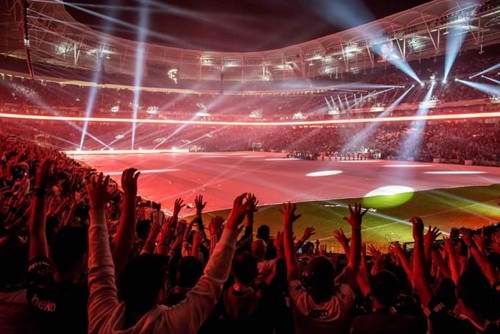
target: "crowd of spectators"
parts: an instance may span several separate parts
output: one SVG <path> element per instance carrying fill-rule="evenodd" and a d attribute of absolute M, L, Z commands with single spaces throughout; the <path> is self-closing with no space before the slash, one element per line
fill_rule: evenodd
<path fill-rule="evenodd" d="M 274 119 L 290 119 L 299 114 L 309 118 L 319 118 L 365 113 L 373 113 L 372 107 L 381 107 L 388 106 L 410 86 L 416 84 L 403 99 L 400 104 L 418 104 L 425 96 L 433 76 L 437 82 L 431 99 L 441 103 L 472 100 L 487 100 L 490 96 L 486 93 L 454 81 L 455 76 L 464 79 L 496 63 L 499 55 L 491 50 L 479 56 L 476 51 L 469 51 L 458 57 L 450 74 L 449 81 L 445 85 L 441 84 L 444 56 L 411 62 L 412 66 L 425 85 L 421 87 L 415 80 L 393 67 L 378 67 L 366 70 L 361 73 L 345 73 L 339 78 L 316 78 L 308 81 L 266 83 L 258 89 L 252 90 L 248 83 L 232 83 L 227 90 L 220 89 L 218 83 L 204 84 L 205 89 L 196 89 L 196 85 L 184 91 L 157 92 L 142 90 L 138 109 L 138 117 L 192 118 L 198 113 L 202 118 L 249 119 L 256 117 L 269 120 Z M 91 94 L 91 88 L 77 84 L 63 84 L 50 81 L 23 79 L 1 74 L 0 79 L 0 100 L 3 108 L 9 107 L 14 110 L 25 110 L 31 113 L 53 114 L 55 109 L 58 114 L 71 115 L 83 115 L 87 112 L 86 105 L 91 102 L 93 116 L 112 116 L 129 117 L 134 109 L 134 91 L 130 81 L 123 79 L 122 88 L 98 88 Z M 387 86 L 376 88 L 362 88 L 365 84 L 394 85 L 400 88 L 387 90 Z M 330 87 L 347 84 L 352 86 L 330 91 L 318 91 L 322 87 Z M 474 81 L 491 84 L 487 79 L 478 76 Z M 494 71 L 491 76 L 496 77 Z"/>
<path fill-rule="evenodd" d="M 489 120 L 437 121 L 428 122 L 421 129 L 421 140 L 417 150 L 406 152 L 404 146 L 405 141 L 419 131 L 419 125 L 410 123 L 372 125 L 358 124 L 312 127 L 277 127 L 273 126 L 257 127 L 248 127 L 197 125 L 182 126 L 178 125 L 138 124 L 135 135 L 136 149 L 169 149 L 174 148 L 195 151 L 217 152 L 255 150 L 285 152 L 297 152 L 306 157 L 326 158 L 345 157 L 360 153 L 365 153 L 385 159 L 413 159 L 421 161 L 432 161 L 436 159 L 456 163 L 464 163 L 467 159 L 477 164 L 500 164 L 500 124 L 494 119 Z M 0 120 L 0 124 L 6 133 L 13 133 L 35 140 L 41 144 L 64 150 L 74 150 L 79 148 L 82 128 L 81 124 L 57 121 L 52 122 Z M 89 123 L 83 148 L 92 150 L 123 149 L 130 149 L 131 137 L 131 128 L 120 123 Z"/>
<path fill-rule="evenodd" d="M 350 231 L 331 231 L 344 252 L 334 255 L 319 241 L 314 241 L 314 227 L 305 228 L 303 236 L 294 236 L 294 226 L 302 215 L 293 203 L 282 204 L 282 226 L 272 237 L 266 221 L 254 227 L 254 214 L 259 208 L 258 197 L 246 192 L 235 198 L 232 209 L 226 218 L 215 216 L 208 222 L 203 214 L 206 203 L 200 194 L 194 199 L 195 215 L 185 219 L 181 218 L 185 202 L 179 197 L 168 215 L 156 204 L 138 197 L 140 172 L 132 167 L 123 171 L 120 184 L 92 168 L 84 166 L 55 150 L 44 148 L 15 136 L 0 135 L 0 266 L 0 333 L 7 333 L 383 333 L 499 333 L 499 290 L 500 229 L 495 224 L 478 230 L 454 229 L 449 233 L 433 228 L 424 229 L 424 222 L 418 216 L 411 219 L 414 243 L 410 249 L 394 241 L 385 251 L 362 242 L 363 218 L 369 211 L 357 203 L 345 209 Z"/>

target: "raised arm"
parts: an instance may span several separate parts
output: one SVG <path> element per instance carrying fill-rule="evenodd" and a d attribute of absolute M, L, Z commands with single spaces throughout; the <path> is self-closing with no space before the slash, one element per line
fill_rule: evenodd
<path fill-rule="evenodd" d="M 349 241 L 350 241 L 346 236 L 343 230 L 341 229 L 336 229 L 338 230 L 334 230 L 334 237 L 339 243 L 343 249 L 346 257 L 349 258 L 350 254 L 350 250 Z"/>
<path fill-rule="evenodd" d="M 38 168 L 36 173 L 34 193 L 32 199 L 31 212 L 29 220 L 29 258 L 32 259 L 40 256 L 47 257 L 49 256 L 46 232 L 46 193 L 48 189 L 54 181 L 53 172 L 54 163 L 50 160 L 45 160 Z"/>
<path fill-rule="evenodd" d="M 226 222 L 222 236 L 208 262 L 203 275 L 194 287 L 188 293 L 184 301 L 171 308 L 165 309 L 165 315 L 168 319 L 168 327 L 172 333 L 196 333 L 199 328 L 209 315 L 216 304 L 222 290 L 223 285 L 229 275 L 233 257 L 236 246 L 236 240 L 240 230 L 240 226 L 245 216 L 248 204 L 245 200 L 246 194 L 242 194 L 235 199 L 231 212 Z"/>
<path fill-rule="evenodd" d="M 297 263 L 295 250 L 293 240 L 293 223 L 301 217 L 301 215 L 295 213 L 296 205 L 293 203 L 288 202 L 283 204 L 281 210 L 280 209 L 283 219 L 284 227 L 283 236 L 284 250 L 286 262 L 287 271 L 288 282 L 299 279 L 299 272 Z"/>
<path fill-rule="evenodd" d="M 451 239 L 445 237 L 444 242 L 444 248 L 447 254 L 448 261 L 448 265 L 450 272 L 451 278 L 455 284 L 456 285 L 458 285 L 459 275 L 460 277 L 460 272 L 454 247 L 454 246 Z"/>
<path fill-rule="evenodd" d="M 209 253 L 212 254 L 218 241 L 220 238 L 223 228 L 223 224 L 224 220 L 223 218 L 219 216 L 214 216 L 211 220 L 209 224 L 210 240 L 210 242 Z"/>
<path fill-rule="evenodd" d="M 296 242 L 295 241 L 294 249 L 295 247 L 295 251 L 297 251 L 315 234 L 315 228 L 313 227 L 306 227 L 304 230 L 302 237 Z"/>
<path fill-rule="evenodd" d="M 395 242 L 397 243 L 392 243 L 389 247 L 389 251 L 394 254 L 399 261 L 400 264 L 404 270 L 407 276 L 409 281 L 411 281 L 413 276 L 412 269 L 412 268 L 408 259 L 405 253 L 405 252 L 399 243 L 400 242 Z"/>
<path fill-rule="evenodd" d="M 152 254 L 154 253 L 155 245 L 156 240 L 160 231 L 160 225 L 158 221 L 153 219 L 150 225 L 148 236 L 141 251 L 141 254 Z"/>
<path fill-rule="evenodd" d="M 367 209 L 362 210 L 361 204 L 355 203 L 353 206 L 349 205 L 349 210 L 350 214 L 349 217 L 343 217 L 351 226 L 351 238 L 348 267 L 351 269 L 354 274 L 356 274 L 359 268 L 361 253 L 361 225 L 363 216 L 367 213 Z"/>
<path fill-rule="evenodd" d="M 193 221 L 197 224 L 201 239 L 202 244 L 208 249 L 210 248 L 210 241 L 208 238 L 206 234 L 205 227 L 203 223 L 203 211 L 207 204 L 204 200 L 202 195 L 201 194 L 197 196 L 196 196 L 194 201 L 195 203 L 196 212 Z"/>
<path fill-rule="evenodd" d="M 413 266 L 413 285 L 416 292 L 420 298 L 422 305 L 427 306 L 431 299 L 432 295 L 429 281 L 428 272 L 426 268 L 424 249 L 424 238 L 423 234 L 424 226 L 422 219 L 419 217 L 413 217 L 410 221 L 412 224 L 414 243 Z"/>
<path fill-rule="evenodd" d="M 121 212 L 119 224 L 117 232 L 113 240 L 113 251 L 112 249 L 113 258 L 117 272 L 121 272 L 126 264 L 129 256 L 133 248 L 136 232 L 136 208 L 137 182 L 140 172 L 133 168 L 130 168 L 123 171 L 121 181 L 121 185 L 124 192 L 124 197 L 121 208 Z"/>
<path fill-rule="evenodd" d="M 361 258 L 360 269 L 357 276 L 356 275 L 356 280 L 359 287 L 363 296 L 365 297 L 369 295 L 371 291 L 370 283 L 369 278 L 368 268 L 366 260 L 366 252 L 367 248 L 365 243 L 362 244 Z"/>
<path fill-rule="evenodd" d="M 469 248 L 470 252 L 472 256 L 484 275 L 488 280 L 491 286 L 494 286 L 498 279 L 498 276 L 493 266 L 487 257 L 480 249 L 477 244 L 473 239 L 471 230 L 464 233 L 463 239 L 466 244 Z"/>
<path fill-rule="evenodd" d="M 432 246 L 434 242 L 441 234 L 440 230 L 436 227 L 429 226 L 427 232 L 424 237 L 424 249 L 425 261 L 427 268 L 428 272 L 432 267 Z"/>
<path fill-rule="evenodd" d="M 239 239 L 237 244 L 237 248 L 242 248 L 246 247 L 250 248 L 253 241 L 253 235 L 254 215 L 257 211 L 258 201 L 254 194 L 247 194 L 247 200 L 249 204 L 248 211 L 247 209 L 246 219 L 244 223 L 244 229 L 243 236 Z"/>
<path fill-rule="evenodd" d="M 110 316 L 110 312 L 114 306 L 118 305 L 118 300 L 115 279 L 115 269 L 111 252 L 108 233 L 105 218 L 105 205 L 109 199 L 109 195 L 107 191 L 107 186 L 109 182 L 109 176 L 104 178 L 102 172 L 98 176 L 94 175 L 89 181 L 87 187 L 90 203 L 90 223 L 88 232 L 89 236 L 88 282 L 89 290 L 88 310 L 89 332 L 97 332 L 100 326 L 105 319 Z"/>

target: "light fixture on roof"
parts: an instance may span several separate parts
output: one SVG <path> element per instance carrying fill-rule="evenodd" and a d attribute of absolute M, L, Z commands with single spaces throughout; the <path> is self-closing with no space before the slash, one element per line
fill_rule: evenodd
<path fill-rule="evenodd" d="M 173 68 L 169 70 L 168 70 L 167 74 L 169 79 L 171 79 L 176 85 L 178 82 L 178 70 L 177 68 Z"/>
<path fill-rule="evenodd" d="M 150 106 L 146 109 L 146 113 L 151 114 L 158 114 L 159 110 L 158 106 Z"/>
<path fill-rule="evenodd" d="M 208 66 L 213 65 L 213 60 L 207 56 L 202 56 L 200 57 L 201 65 L 204 66 Z"/>
<path fill-rule="evenodd" d="M 348 45 L 344 48 L 344 54 L 346 58 L 350 58 L 361 52 L 361 49 L 359 48 L 357 44 L 353 43 Z"/>

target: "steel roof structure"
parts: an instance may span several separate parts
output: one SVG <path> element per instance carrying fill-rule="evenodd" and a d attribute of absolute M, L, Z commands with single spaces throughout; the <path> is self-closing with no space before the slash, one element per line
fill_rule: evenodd
<path fill-rule="evenodd" d="M 217 52 L 177 48 L 155 44 L 145 44 L 145 71 L 152 71 L 171 78 L 202 81 L 207 80 L 219 80 L 222 74 L 225 80 L 246 82 L 312 78 L 324 76 L 338 76 L 345 72 L 356 73 L 364 69 L 389 65 L 383 55 L 374 53 L 374 45 L 383 45 L 408 61 L 429 58 L 446 53 L 446 39 L 452 26 L 461 28 L 462 33 L 466 34 L 462 50 L 479 49 L 500 43 L 500 0 L 485 0 L 472 4 L 470 0 L 435 0 L 367 24 L 299 44 L 277 49 L 255 52 Z M 25 60 L 29 54 L 34 67 L 38 64 L 49 64 L 92 71 L 99 60 L 107 73 L 134 75 L 137 42 L 98 32 L 74 19 L 66 10 L 62 2 L 55 0 L 7 0 L 0 8 L 0 23 L 4 29 L 0 33 L 0 54 Z M 127 25 L 127 22 L 113 22 L 119 25 Z M 465 26 L 463 17 L 470 18 Z"/>

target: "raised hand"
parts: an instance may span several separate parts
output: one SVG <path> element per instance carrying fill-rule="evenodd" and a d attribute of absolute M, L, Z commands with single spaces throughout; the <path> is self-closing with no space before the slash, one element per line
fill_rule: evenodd
<path fill-rule="evenodd" d="M 172 239 L 174 233 L 173 222 L 174 220 L 172 216 L 169 217 L 165 219 L 163 214 L 164 213 L 160 211 L 158 214 L 159 218 L 159 222 L 164 220 L 163 224 L 161 224 L 161 230 L 158 237 L 158 246 L 161 247 L 168 248 L 169 244 Z"/>
<path fill-rule="evenodd" d="M 110 179 L 109 176 L 104 177 L 103 173 L 99 173 L 98 175 L 93 175 L 87 184 L 87 191 L 89 198 L 90 203 L 90 207 L 94 210 L 104 210 L 106 203 L 110 200 L 110 195 L 107 190 L 108 184 Z"/>
<path fill-rule="evenodd" d="M 254 213 L 258 211 L 257 207 L 259 203 L 254 194 L 250 193 L 248 193 L 246 197 L 248 203 L 249 203 L 248 207 L 247 214 L 248 215 L 253 217 Z"/>
<path fill-rule="evenodd" d="M 382 254 L 375 246 L 371 245 L 367 245 L 367 249 L 370 255 L 375 258 L 383 256 L 382 255 Z"/>
<path fill-rule="evenodd" d="M 155 241 L 156 241 L 161 228 L 160 224 L 157 223 L 159 222 L 153 221 L 150 225 L 150 227 L 148 235 L 141 252 L 143 254 L 149 254 L 153 253 L 155 246 Z"/>
<path fill-rule="evenodd" d="M 427 232 L 424 237 L 424 243 L 430 245 L 438 238 L 441 234 L 440 230 L 436 227 L 429 226 Z"/>
<path fill-rule="evenodd" d="M 288 202 L 289 203 L 283 203 L 282 207 L 281 207 L 280 211 L 282 215 L 285 226 L 291 226 L 297 220 L 301 217 L 301 215 L 295 213 L 296 208 L 296 204 Z"/>
<path fill-rule="evenodd" d="M 201 215 L 203 210 L 206 206 L 207 202 L 205 202 L 203 201 L 203 197 L 201 194 L 196 196 L 194 201 L 195 203 L 196 213 L 197 215 Z"/>
<path fill-rule="evenodd" d="M 413 217 L 409 219 L 412 224 L 413 239 L 416 241 L 421 240 L 422 236 L 423 238 L 424 224 L 421 218 L 419 217 Z"/>
<path fill-rule="evenodd" d="M 350 239 L 346 237 L 345 233 L 344 233 L 343 229 L 338 229 L 333 231 L 335 232 L 333 233 L 334 237 L 342 246 L 349 245 L 349 241 Z"/>
<path fill-rule="evenodd" d="M 350 205 L 348 206 L 350 214 L 349 217 L 344 217 L 344 221 L 345 220 L 350 224 L 352 228 L 357 228 L 355 229 L 361 228 L 362 219 L 364 215 L 368 212 L 368 208 L 363 210 L 361 204 L 359 203 L 354 203 L 354 205 Z"/>
<path fill-rule="evenodd" d="M 186 206 L 182 198 L 178 198 L 175 200 L 173 214 L 174 217 L 178 217 L 179 214 L 182 208 Z"/>
<path fill-rule="evenodd" d="M 249 203 L 247 199 L 247 193 L 243 193 L 235 198 L 232 209 L 227 220 L 225 227 L 226 228 L 234 232 L 238 232 L 240 226 L 244 219 L 248 209 Z"/>
<path fill-rule="evenodd" d="M 404 251 L 400 243 L 398 242 L 394 242 L 390 244 L 388 249 L 390 252 L 398 257 L 406 255 L 404 253 Z"/>
<path fill-rule="evenodd" d="M 133 168 L 128 168 L 123 171 L 121 178 L 121 186 L 125 194 L 129 196 L 134 197 L 134 200 L 137 193 L 137 183 L 140 173 L 137 169 Z"/>
<path fill-rule="evenodd" d="M 315 234 L 315 228 L 313 227 L 306 227 L 303 233 L 302 240 L 302 242 L 304 242 L 308 240 L 309 238 Z"/>

